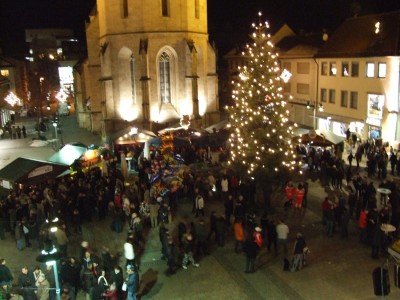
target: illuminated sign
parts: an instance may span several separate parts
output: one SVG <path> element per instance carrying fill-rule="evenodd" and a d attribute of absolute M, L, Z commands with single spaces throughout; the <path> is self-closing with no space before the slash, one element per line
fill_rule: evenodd
<path fill-rule="evenodd" d="M 37 176 L 52 172 L 53 171 L 53 167 L 50 165 L 45 165 L 40 167 L 39 167 L 33 170 L 28 174 L 28 178 L 36 177 Z"/>
<path fill-rule="evenodd" d="M 373 118 L 382 119 L 383 115 L 383 109 L 385 97 L 383 95 L 373 94 L 368 94 L 368 118 Z"/>
<path fill-rule="evenodd" d="M 381 120 L 374 118 L 368 117 L 366 120 L 366 122 L 367 124 L 379 127 L 381 126 Z"/>

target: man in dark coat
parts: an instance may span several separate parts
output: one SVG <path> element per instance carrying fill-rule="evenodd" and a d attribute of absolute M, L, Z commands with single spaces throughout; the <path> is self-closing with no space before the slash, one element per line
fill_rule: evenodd
<path fill-rule="evenodd" d="M 18 287 L 22 289 L 23 299 L 26 300 L 36 300 L 35 288 L 35 278 L 33 277 L 33 273 L 29 271 L 27 266 L 23 266 L 21 270 L 21 274 L 19 274 L 18 279 Z"/>
<path fill-rule="evenodd" d="M 244 247 L 244 252 L 246 256 L 246 268 L 245 273 L 254 273 L 255 271 L 255 262 L 259 251 L 259 247 L 258 246 L 253 239 L 249 238 L 245 240 Z"/>
<path fill-rule="evenodd" d="M 6 260 L 4 259 L 0 259 L 0 286 L 5 286 L 10 287 L 12 286 L 13 278 L 13 277 L 10 270 L 6 265 Z"/>
<path fill-rule="evenodd" d="M 217 217 L 215 223 L 215 228 L 217 245 L 220 247 L 224 247 L 225 241 L 225 236 L 227 228 L 225 217 L 222 215 L 221 215 Z"/>
<path fill-rule="evenodd" d="M 122 271 L 118 265 L 116 265 L 111 273 L 110 280 L 110 284 L 113 283 L 115 284 L 117 293 L 118 300 L 122 300 L 123 298 L 123 294 L 122 287 L 124 280 Z"/>

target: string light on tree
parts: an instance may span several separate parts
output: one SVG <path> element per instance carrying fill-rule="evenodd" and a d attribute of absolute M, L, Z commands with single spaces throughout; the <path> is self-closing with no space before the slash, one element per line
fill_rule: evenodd
<path fill-rule="evenodd" d="M 270 36 L 267 31 L 269 27 L 267 22 L 261 23 L 261 13 L 259 13 L 259 24 L 253 24 L 252 43 L 246 45 L 246 51 L 241 54 L 249 59 L 247 66 L 239 68 L 239 77 L 234 83 L 234 89 L 232 96 L 234 103 L 231 107 L 227 107 L 233 130 L 229 140 L 231 155 L 229 164 L 233 166 L 242 166 L 250 176 L 255 178 L 276 177 L 277 173 L 282 174 L 288 171 L 294 171 L 297 166 L 295 149 L 291 141 L 294 135 L 293 129 L 298 125 L 290 126 L 289 121 L 289 112 L 286 106 L 287 102 L 283 95 L 282 84 L 290 79 L 291 74 L 286 70 L 281 70 L 279 66 L 278 57 L 273 45 L 270 41 Z"/>
<path fill-rule="evenodd" d="M 5 98 L 4 100 L 12 106 L 17 105 L 15 104 L 20 104 L 21 102 L 20 98 L 17 97 L 14 93 L 10 92 Z"/>

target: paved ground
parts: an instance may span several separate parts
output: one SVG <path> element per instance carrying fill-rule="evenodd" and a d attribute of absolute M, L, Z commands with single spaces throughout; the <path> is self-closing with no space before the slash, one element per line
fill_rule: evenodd
<path fill-rule="evenodd" d="M 371 271 L 385 262 L 384 256 L 377 260 L 371 260 L 369 247 L 362 245 L 358 242 L 358 233 L 355 221 L 351 222 L 350 238 L 343 240 L 337 233 L 331 239 L 325 235 L 320 213 L 321 202 L 326 192 L 317 179 L 309 179 L 309 206 L 300 214 L 296 214 L 292 211 L 285 213 L 282 209 L 281 194 L 274 198 L 273 204 L 276 208 L 273 217 L 283 216 L 291 229 L 289 250 L 292 246 L 297 232 L 301 231 L 304 235 L 311 252 L 308 258 L 308 264 L 303 270 L 294 273 L 282 271 L 282 256 L 276 257 L 264 249 L 257 260 L 257 271 L 253 274 L 244 274 L 245 260 L 243 255 L 234 253 L 232 233 L 224 248 L 213 248 L 212 254 L 201 260 L 199 269 L 190 267 L 186 271 L 180 270 L 172 277 L 165 277 L 166 263 L 160 259 L 160 247 L 157 230 L 150 230 L 144 252 L 141 257 L 141 299 L 283 299 L 377 299 L 374 297 Z M 82 235 L 71 237 L 70 254 L 77 255 L 81 240 L 88 240 L 93 249 L 99 249 L 103 245 L 109 246 L 112 251 L 120 251 L 127 231 L 117 234 L 109 229 L 110 219 L 101 223 L 95 222 L 84 225 Z M 0 257 L 5 257 L 13 272 L 17 275 L 22 264 L 36 265 L 35 258 L 38 254 L 38 249 L 28 249 L 17 253 L 13 238 L 7 233 L 6 240 L 0 241 Z M 33 150 L 27 146 L 28 141 L 0 141 L 0 160 L 1 164 L 11 160 L 21 153 L 25 156 L 44 160 L 55 152 L 51 147 Z M 94 138 L 93 144 L 100 139 L 71 125 L 69 132 L 64 135 L 65 141 L 80 141 L 88 144 L 89 138 Z M 179 204 L 179 212 L 169 230 L 174 231 L 177 222 L 182 218 L 191 219 L 191 201 L 182 199 Z M 391 294 L 385 299 L 400 299 L 400 290 L 394 286 L 393 263 L 390 263 Z M 211 210 L 222 211 L 222 204 L 216 200 L 206 204 L 206 220 Z M 72 116 L 64 123 L 76 124 Z"/>

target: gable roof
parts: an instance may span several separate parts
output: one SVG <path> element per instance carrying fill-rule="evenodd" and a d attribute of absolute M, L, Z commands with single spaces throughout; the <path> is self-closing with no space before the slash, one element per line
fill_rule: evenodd
<path fill-rule="evenodd" d="M 348 19 L 339 27 L 318 52 L 316 57 L 365 57 L 388 56 L 400 56 L 400 11 L 373 15 L 360 16 Z M 379 32 L 375 33 L 376 25 L 379 21 Z"/>
<path fill-rule="evenodd" d="M 6 166 L 0 170 L 0 180 L 4 180 L 15 183 L 27 184 L 27 185 L 39 183 L 44 182 L 48 179 L 53 179 L 59 175 L 68 168 L 68 166 L 50 162 L 45 161 L 35 160 L 24 158 L 19 157 Z"/>

